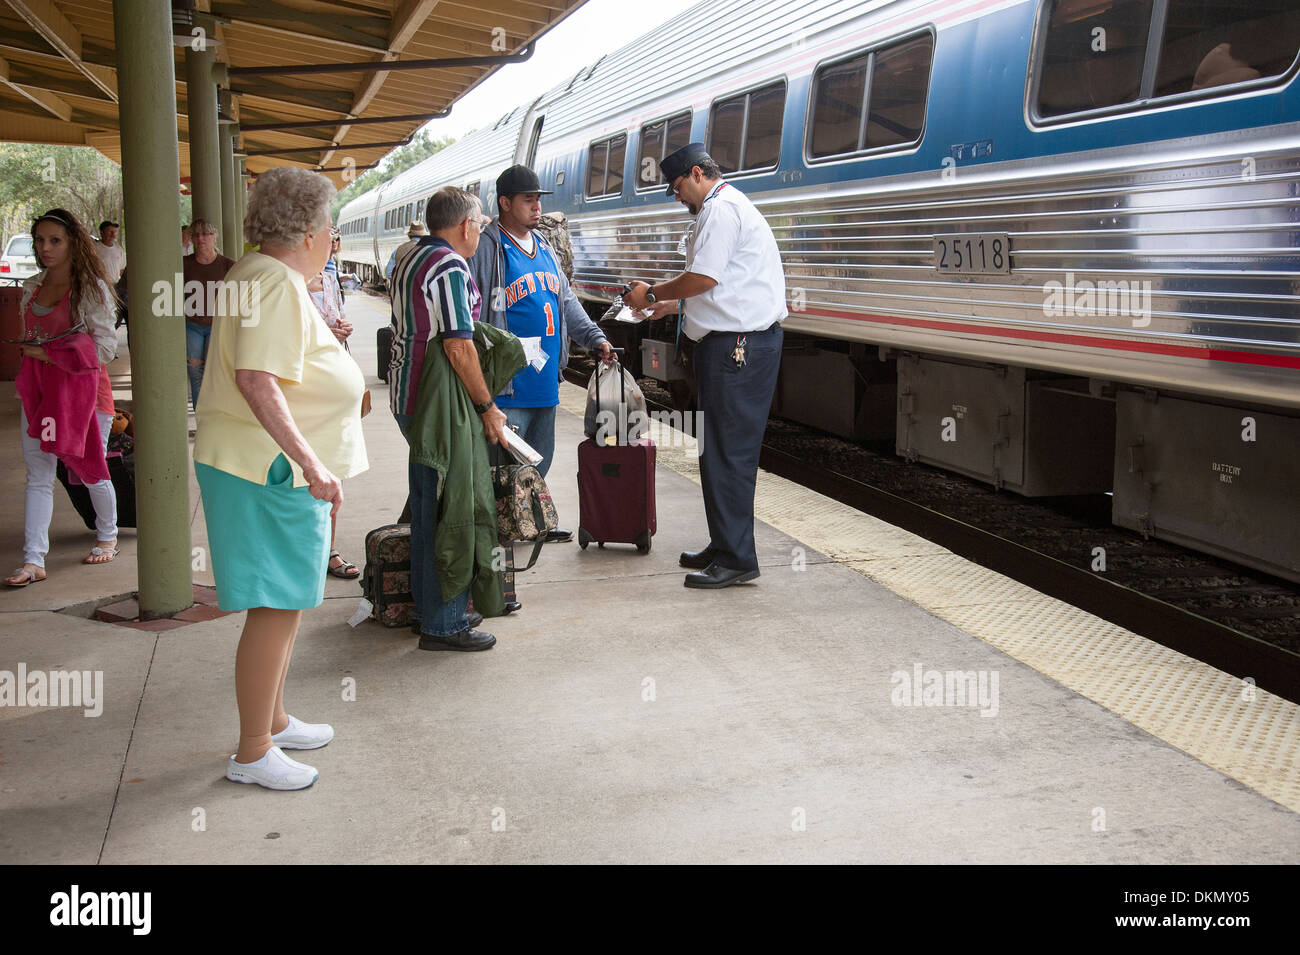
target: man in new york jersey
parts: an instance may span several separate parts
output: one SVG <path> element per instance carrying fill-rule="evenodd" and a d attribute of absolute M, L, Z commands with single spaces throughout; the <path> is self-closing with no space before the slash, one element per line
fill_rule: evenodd
<path fill-rule="evenodd" d="M 547 359 L 540 369 L 529 364 L 516 374 L 509 386 L 495 399 L 511 426 L 516 426 L 522 439 L 544 457 L 538 469 L 545 477 L 554 455 L 555 418 L 561 374 L 568 361 L 568 344 L 570 337 L 585 348 L 597 350 L 603 360 L 611 360 L 613 353 L 604 335 L 583 309 L 551 249 L 535 229 L 541 217 L 540 195 L 547 194 L 532 169 L 515 164 L 497 178 L 498 217 L 485 231 L 469 265 L 483 296 L 483 319 L 522 338 L 538 338 Z M 548 535 L 548 542 L 571 540 L 572 531 L 557 528 Z"/>

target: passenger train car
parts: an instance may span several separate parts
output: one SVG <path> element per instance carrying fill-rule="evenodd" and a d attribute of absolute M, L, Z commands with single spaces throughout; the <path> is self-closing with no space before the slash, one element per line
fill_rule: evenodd
<path fill-rule="evenodd" d="M 683 268 L 677 242 L 690 221 L 682 205 L 666 198 L 656 161 L 687 141 L 700 140 L 770 221 L 784 261 L 790 313 L 776 413 L 858 439 L 893 435 L 899 453 L 1030 495 L 1112 492 L 1114 522 L 1300 581 L 1296 488 L 1300 483 L 1300 252 L 1300 82 L 1300 3 L 1291 0 L 811 0 L 794 6 L 762 0 L 708 0 L 343 208 L 343 259 L 375 277 L 432 190 L 449 183 L 474 190 L 492 212 L 495 175 L 514 161 L 528 162 L 554 194 L 543 202 L 568 214 L 575 255 L 575 289 L 597 309 L 628 279 L 664 280 Z"/>

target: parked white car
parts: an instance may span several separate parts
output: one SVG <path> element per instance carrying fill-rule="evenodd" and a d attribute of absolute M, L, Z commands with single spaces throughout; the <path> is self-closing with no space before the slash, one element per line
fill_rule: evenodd
<path fill-rule="evenodd" d="M 31 234 L 18 234 L 11 237 L 0 260 L 0 279 L 12 278 L 25 279 L 41 270 L 34 253 L 33 238 Z"/>

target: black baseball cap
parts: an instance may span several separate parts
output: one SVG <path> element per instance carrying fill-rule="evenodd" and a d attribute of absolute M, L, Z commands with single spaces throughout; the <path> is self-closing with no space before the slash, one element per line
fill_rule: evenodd
<path fill-rule="evenodd" d="M 554 191 L 541 189 L 539 180 L 535 172 L 530 168 L 521 164 L 517 164 L 510 167 L 500 174 L 496 181 L 497 197 L 533 193 L 549 195 Z"/>
<path fill-rule="evenodd" d="M 674 194 L 672 183 L 679 177 L 690 171 L 693 167 L 712 160 L 703 143 L 693 142 L 682 147 L 666 157 L 660 163 L 661 172 L 668 184 L 665 194 L 671 198 Z"/>

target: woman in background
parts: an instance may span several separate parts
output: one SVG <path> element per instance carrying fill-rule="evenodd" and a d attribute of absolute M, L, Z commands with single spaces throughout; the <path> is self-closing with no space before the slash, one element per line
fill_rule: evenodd
<path fill-rule="evenodd" d="M 44 269 L 24 282 L 20 308 L 24 337 L 43 344 L 22 345 L 23 363 L 16 383 L 21 400 L 21 439 L 26 468 L 24 565 L 3 581 L 7 586 L 20 587 L 46 579 L 45 558 L 49 548 L 49 528 L 53 512 L 53 489 L 58 459 L 51 449 L 58 447 L 70 470 L 84 479 L 95 508 L 97 543 L 82 563 L 107 563 L 116 556 L 117 518 L 116 495 L 103 458 L 114 415 L 111 385 L 106 366 L 116 355 L 116 302 L 89 234 L 70 211 L 55 208 L 34 220 L 32 230 L 36 255 Z M 87 428 L 98 429 L 97 459 L 85 434 Z"/>

